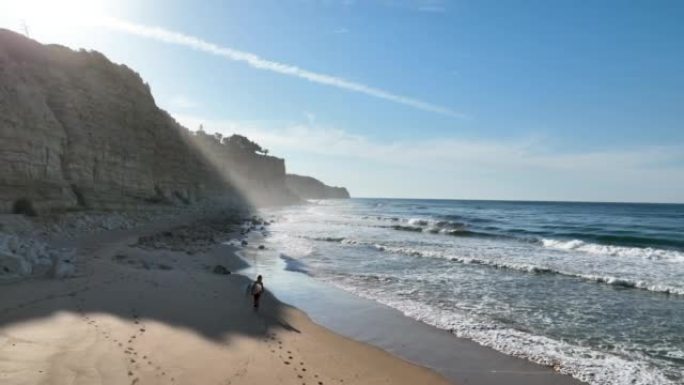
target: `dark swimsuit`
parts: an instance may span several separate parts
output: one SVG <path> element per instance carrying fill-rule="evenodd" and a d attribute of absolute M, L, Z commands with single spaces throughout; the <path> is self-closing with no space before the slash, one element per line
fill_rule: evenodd
<path fill-rule="evenodd" d="M 254 300 L 254 306 L 255 308 L 259 306 L 260 297 L 263 292 L 264 288 L 263 289 L 263 284 L 257 283 L 255 281 L 254 285 L 258 284 L 260 285 L 262 289 L 259 293 L 253 294 Z"/>

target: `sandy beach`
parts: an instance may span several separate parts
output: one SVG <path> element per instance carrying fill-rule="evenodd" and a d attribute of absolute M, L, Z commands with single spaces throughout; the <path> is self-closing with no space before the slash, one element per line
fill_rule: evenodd
<path fill-rule="evenodd" d="M 129 230 L 114 230 L 62 240 L 54 239 L 52 244 L 76 249 L 76 276 L 65 279 L 36 278 L 5 284 L 0 288 L 0 382 L 4 384 L 366 384 L 440 384 L 448 382 L 430 370 L 408 363 L 381 350 L 338 335 L 315 324 L 302 312 L 279 302 L 270 295 L 266 295 L 258 312 L 254 312 L 244 291 L 249 279 L 237 274 L 215 274 L 212 269 L 218 264 L 233 272 L 243 265 L 231 246 L 187 243 L 187 247 L 149 247 L 149 241 L 173 234 L 178 225 L 166 221 Z M 184 226 L 182 232 L 187 235 L 193 228 Z"/>

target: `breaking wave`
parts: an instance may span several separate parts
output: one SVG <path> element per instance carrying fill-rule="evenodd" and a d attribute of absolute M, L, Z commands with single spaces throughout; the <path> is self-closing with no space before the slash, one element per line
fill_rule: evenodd
<path fill-rule="evenodd" d="M 606 255 L 620 257 L 640 257 L 652 260 L 666 260 L 675 262 L 679 261 L 684 262 L 684 252 L 675 250 L 659 249 L 648 247 L 644 248 L 606 245 L 590 243 L 580 240 L 569 240 L 541 239 L 541 244 L 545 247 L 551 249 L 571 251 L 578 251 L 591 254 Z"/>
<path fill-rule="evenodd" d="M 393 229 L 399 231 L 418 232 L 436 234 L 441 234 L 455 236 L 474 236 L 487 237 L 493 235 L 483 232 L 479 232 L 468 229 L 466 224 L 462 222 L 417 218 L 413 218 L 401 221 L 396 218 L 389 218 L 393 222 L 399 222 L 403 224 L 396 224 L 389 226 Z"/>
<path fill-rule="evenodd" d="M 422 250 L 406 247 L 398 247 L 373 244 L 372 247 L 379 251 L 402 254 L 417 257 L 446 259 L 453 262 L 465 264 L 477 265 L 481 265 L 493 268 L 511 270 L 528 273 L 537 274 L 549 274 L 581 279 L 602 284 L 623 288 L 640 289 L 658 293 L 680 295 L 684 295 L 684 287 L 675 287 L 639 280 L 634 280 L 626 278 L 607 275 L 587 274 L 559 270 L 548 266 L 536 265 L 521 263 L 498 261 L 486 259 L 476 258 L 461 257 L 449 255 L 439 252 Z"/>

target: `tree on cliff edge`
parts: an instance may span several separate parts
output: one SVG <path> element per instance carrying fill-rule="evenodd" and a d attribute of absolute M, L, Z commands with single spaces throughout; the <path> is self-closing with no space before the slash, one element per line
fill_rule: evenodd
<path fill-rule="evenodd" d="M 265 155 L 268 154 L 268 150 L 264 149 L 256 143 L 250 140 L 247 137 L 240 135 L 235 134 L 229 137 L 223 138 L 222 143 L 227 146 L 230 147 L 238 148 L 244 151 L 252 153 L 261 153 Z"/>

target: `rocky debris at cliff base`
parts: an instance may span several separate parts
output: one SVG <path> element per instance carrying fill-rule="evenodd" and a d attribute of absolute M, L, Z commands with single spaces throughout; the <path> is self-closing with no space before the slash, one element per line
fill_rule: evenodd
<path fill-rule="evenodd" d="M 189 254 L 208 251 L 212 247 L 217 244 L 226 241 L 228 234 L 235 231 L 243 221 L 242 217 L 239 213 L 233 212 L 228 212 L 210 219 L 199 220 L 190 225 L 182 226 L 148 236 L 143 236 L 139 238 L 135 246 L 144 249 L 163 249 L 175 251 L 184 251 Z"/>
<path fill-rule="evenodd" d="M 175 206 L 141 205 L 118 211 L 88 211 L 54 212 L 34 217 L 15 214 L 0 214 L 0 231 L 29 238 L 70 238 L 84 234 L 95 233 L 113 230 L 124 230 L 141 226 L 152 222 L 171 221 L 185 217 L 190 218 L 213 217 L 220 213 L 234 213 L 242 217 L 247 215 L 246 209 L 242 206 L 236 204 L 233 200 L 224 198 L 215 198 L 204 200 L 189 206 Z"/>
<path fill-rule="evenodd" d="M 56 278 L 66 278 L 74 275 L 76 270 L 73 263 L 74 257 L 74 251 L 70 250 L 60 250 L 51 248 L 45 243 L 37 240 L 4 233 L 0 233 L 0 279 L 20 278 L 32 276 L 44 276 L 49 275 Z"/>
<path fill-rule="evenodd" d="M 141 237 L 138 246 L 156 249 L 160 248 L 186 252 L 192 254 L 205 251 L 225 238 L 226 234 L 243 222 L 245 217 L 244 209 L 235 207 L 219 200 L 213 200 L 191 207 L 181 208 L 142 209 L 135 211 L 113 212 L 74 212 L 54 214 L 30 218 L 22 215 L 10 214 L 0 214 L 0 280 L 11 280 L 30 277 L 68 278 L 76 274 L 75 251 L 51 248 L 47 242 L 51 238 L 59 238 L 63 239 L 90 233 L 134 228 L 155 221 L 174 220 L 188 215 L 199 217 L 212 213 L 212 219 L 197 220 L 193 225 L 174 230 L 176 232 L 163 232 L 150 237 Z"/>
<path fill-rule="evenodd" d="M 5 231 L 19 236 L 36 238 L 45 237 L 55 237 L 70 238 L 79 235 L 104 231 L 126 229 L 138 226 L 160 218 L 177 216 L 180 212 L 167 212 L 163 214 L 141 210 L 137 212 L 95 212 L 61 213 L 29 218 L 21 215 L 0 215 L 0 227 Z"/>

